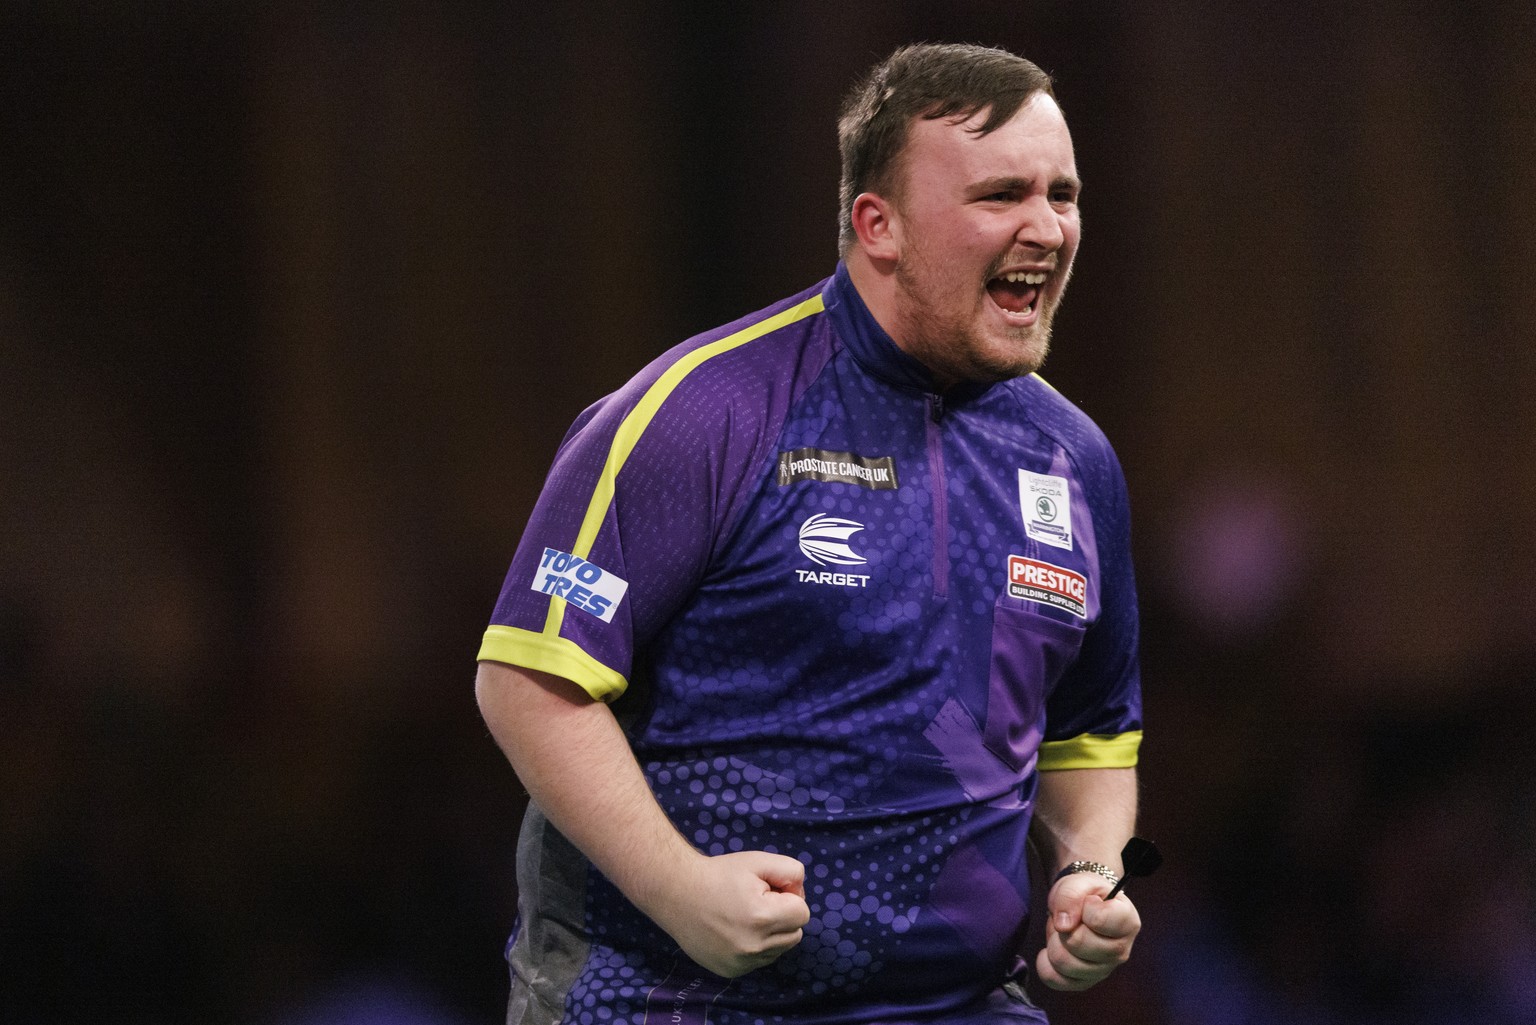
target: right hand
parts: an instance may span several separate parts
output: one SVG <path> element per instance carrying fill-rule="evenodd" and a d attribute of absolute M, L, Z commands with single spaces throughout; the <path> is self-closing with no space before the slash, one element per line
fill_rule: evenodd
<path fill-rule="evenodd" d="M 1036 958 L 1036 972 L 1042 982 L 1050 988 L 1063 991 L 1079 991 L 1091 988 L 1127 960 L 1141 925 L 1139 914 L 1128 894 L 1122 893 L 1110 902 L 1103 899 L 1112 886 L 1108 881 L 1094 873 L 1082 872 L 1065 876 L 1053 884 L 1046 898 L 1050 914 L 1046 943 Z"/>
<path fill-rule="evenodd" d="M 804 864 L 793 858 L 757 850 L 713 856 L 698 855 L 642 908 L 663 928 L 696 963 L 722 977 L 733 978 L 772 963 L 800 942 L 810 915 L 804 892 Z"/>

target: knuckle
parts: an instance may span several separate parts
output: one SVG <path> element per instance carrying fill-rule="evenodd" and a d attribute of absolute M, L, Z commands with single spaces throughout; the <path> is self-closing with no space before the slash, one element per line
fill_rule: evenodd
<path fill-rule="evenodd" d="M 753 934 L 742 939 L 737 945 L 737 956 L 742 958 L 753 959 L 761 956 L 767 946 L 766 942 L 760 934 Z"/>
<path fill-rule="evenodd" d="M 775 917 L 769 907 L 757 906 L 752 908 L 747 918 L 747 923 L 754 933 L 761 933 L 771 928 L 774 923 Z"/>

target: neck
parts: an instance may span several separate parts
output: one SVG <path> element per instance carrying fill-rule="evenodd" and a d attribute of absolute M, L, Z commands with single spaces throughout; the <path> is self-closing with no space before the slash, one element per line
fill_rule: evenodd
<path fill-rule="evenodd" d="M 896 280 L 894 263 L 873 260 L 856 244 L 844 257 L 850 279 L 873 317 L 900 349 L 914 356 L 899 315 L 896 297 Z"/>

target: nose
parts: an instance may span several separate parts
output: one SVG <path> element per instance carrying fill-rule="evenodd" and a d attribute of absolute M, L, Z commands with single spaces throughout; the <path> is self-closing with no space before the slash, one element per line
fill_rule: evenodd
<path fill-rule="evenodd" d="M 1038 196 L 1021 205 L 1021 220 L 1015 239 L 1022 245 L 1048 252 L 1054 252 L 1062 247 L 1066 237 L 1061 215 L 1045 196 Z"/>

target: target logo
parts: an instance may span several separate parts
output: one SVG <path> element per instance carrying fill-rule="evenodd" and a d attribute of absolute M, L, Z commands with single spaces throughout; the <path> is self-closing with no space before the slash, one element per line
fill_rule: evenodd
<path fill-rule="evenodd" d="M 867 560 L 852 549 L 850 542 L 852 535 L 864 529 L 864 525 L 856 521 L 816 513 L 801 524 L 798 537 L 800 550 L 808 558 L 820 565 L 856 566 L 864 564 Z"/>

